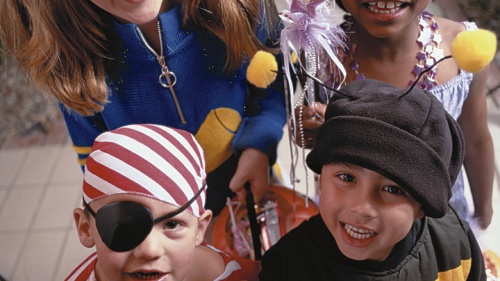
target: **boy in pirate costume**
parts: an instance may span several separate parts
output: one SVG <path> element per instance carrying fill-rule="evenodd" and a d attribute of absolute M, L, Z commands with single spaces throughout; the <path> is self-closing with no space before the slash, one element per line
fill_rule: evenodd
<path fill-rule="evenodd" d="M 172 280 L 241 280 L 241 269 L 237 262 L 225 253 L 203 243 L 204 234 L 212 216 L 211 210 L 204 210 L 206 195 L 206 182 L 205 163 L 203 151 L 192 135 L 187 132 L 158 125 L 129 125 L 101 134 L 96 140 L 86 163 L 83 186 L 83 209 L 77 207 L 74 211 L 74 218 L 80 241 L 85 247 L 96 247 L 96 251 L 71 273 L 67 280 L 159 280 L 163 281 Z"/>

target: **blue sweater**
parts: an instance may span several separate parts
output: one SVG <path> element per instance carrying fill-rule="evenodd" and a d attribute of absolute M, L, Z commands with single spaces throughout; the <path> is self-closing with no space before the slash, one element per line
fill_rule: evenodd
<path fill-rule="evenodd" d="M 246 79 L 247 60 L 238 71 L 228 72 L 223 69 L 225 61 L 225 46 L 214 34 L 201 34 L 195 31 L 182 29 L 179 14 L 179 6 L 159 15 L 166 63 L 170 71 L 174 72 L 177 79 L 174 89 L 178 99 L 178 105 L 187 123 L 181 124 L 180 113 L 169 89 L 161 86 L 158 81 L 161 72 L 161 68 L 156 58 L 146 47 L 140 37 L 135 24 L 116 24 L 115 28 L 121 39 L 121 61 L 116 62 L 112 72 L 108 72 L 108 87 L 109 101 L 100 115 L 86 117 L 61 107 L 72 142 L 82 165 L 90 152 L 94 139 L 104 130 L 95 124 L 103 121 L 105 129 L 111 130 L 128 124 L 149 123 L 164 125 L 186 130 L 195 135 L 205 151 L 207 163 L 207 172 L 212 172 L 247 148 L 255 148 L 265 152 L 269 157 L 271 165 L 275 162 L 277 146 L 281 138 L 286 117 L 284 96 L 280 77 L 266 90 L 249 90 Z M 226 166 L 227 172 L 218 170 L 218 175 L 225 175 L 228 183 L 233 174 L 237 160 Z M 257 34 L 260 40 L 265 43 L 268 37 L 264 29 L 259 27 Z"/>

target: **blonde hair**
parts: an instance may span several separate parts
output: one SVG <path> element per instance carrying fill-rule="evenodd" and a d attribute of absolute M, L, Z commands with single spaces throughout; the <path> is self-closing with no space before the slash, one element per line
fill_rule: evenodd
<path fill-rule="evenodd" d="M 81 114 L 90 116 L 102 110 L 107 101 L 106 69 L 114 60 L 112 48 L 114 42 L 113 17 L 89 1 L 75 0 L 7 0 L 0 7 L 0 37 L 6 53 L 16 59 L 19 65 L 41 90 L 55 97 L 67 107 Z M 279 22 L 275 5 L 273 0 L 227 0 L 221 1 L 183 0 L 183 24 L 198 30 L 206 30 L 215 34 L 226 44 L 226 69 L 231 70 L 238 69 L 246 56 L 251 57 L 260 49 L 274 51 L 260 43 L 255 34 L 259 19 L 259 13 L 265 11 L 265 25 L 269 33 L 274 32 Z"/>

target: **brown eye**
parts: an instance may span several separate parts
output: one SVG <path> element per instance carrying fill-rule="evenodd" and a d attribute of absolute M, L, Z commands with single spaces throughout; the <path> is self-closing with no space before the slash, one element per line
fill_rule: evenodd
<path fill-rule="evenodd" d="M 383 189 L 386 191 L 393 194 L 399 194 L 403 195 L 405 194 L 403 190 L 400 187 L 396 186 L 387 186 Z"/>
<path fill-rule="evenodd" d="M 355 182 L 355 179 L 352 175 L 348 174 L 340 174 L 339 177 L 340 178 L 344 181 L 349 182 Z"/>
<path fill-rule="evenodd" d="M 174 230 L 175 229 L 180 226 L 180 223 L 179 223 L 175 221 L 167 221 L 164 225 L 164 229 Z"/>

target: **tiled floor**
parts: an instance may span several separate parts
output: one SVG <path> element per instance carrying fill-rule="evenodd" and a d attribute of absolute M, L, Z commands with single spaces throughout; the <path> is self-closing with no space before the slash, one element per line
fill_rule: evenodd
<path fill-rule="evenodd" d="M 0 274 L 10 281 L 42 281 L 61 280 L 92 251 L 80 245 L 73 225 L 72 210 L 81 204 L 81 183 L 82 173 L 76 162 L 76 156 L 72 149 L 64 129 L 59 122 L 54 132 L 44 139 L 16 140 L 3 146 L 0 152 Z M 484 249 L 488 248 L 500 255 L 500 239 L 496 238 L 500 232 L 500 182 L 498 178 L 499 169 L 497 167 L 497 177 L 494 188 L 495 213 L 492 225 L 485 233 L 477 233 Z M 500 110 L 490 101 L 489 108 L 489 125 L 496 144 L 496 160 L 500 164 Z M 279 148 L 280 161 L 287 170 L 290 166 L 289 147 L 286 135 Z M 299 191 L 305 192 L 305 176 L 299 160 L 298 176 L 302 181 L 296 186 Z M 500 76 L 495 76 L 494 82 L 500 81 Z"/>
<path fill-rule="evenodd" d="M 0 224 L 0 273 L 9 280 L 63 280 L 73 267 L 77 265 L 91 251 L 82 247 L 77 238 L 72 221 L 72 209 L 81 203 L 81 183 L 82 173 L 75 160 L 75 154 L 70 145 L 57 145 L 37 146 L 24 149 L 1 149 L 0 154 Z"/>

